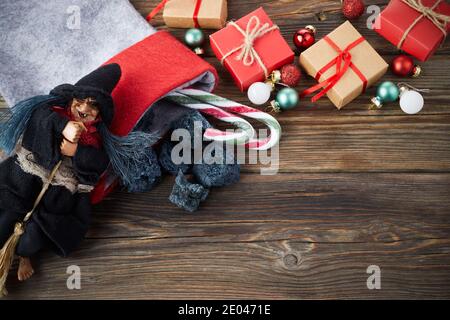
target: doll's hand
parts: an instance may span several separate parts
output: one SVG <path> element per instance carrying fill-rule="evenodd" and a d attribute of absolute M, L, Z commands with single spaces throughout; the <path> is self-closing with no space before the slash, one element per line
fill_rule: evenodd
<path fill-rule="evenodd" d="M 74 156 L 77 150 L 78 144 L 76 143 L 72 143 L 69 141 L 65 139 L 63 139 L 63 140 L 60 147 L 61 153 L 62 155 L 72 157 Z"/>
<path fill-rule="evenodd" d="M 83 123 L 79 122 L 71 121 L 69 121 L 64 129 L 62 133 L 65 139 L 72 143 L 76 143 L 78 142 L 82 132 L 86 130 L 87 130 Z"/>

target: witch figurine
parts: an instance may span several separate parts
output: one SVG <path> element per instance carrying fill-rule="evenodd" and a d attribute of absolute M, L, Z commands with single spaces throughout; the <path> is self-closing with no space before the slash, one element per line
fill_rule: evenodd
<path fill-rule="evenodd" d="M 75 85 L 65 84 L 55 87 L 49 95 L 37 96 L 23 101 L 12 107 L 12 116 L 0 129 L 0 148 L 12 155 L 0 164 L 0 249 L 0 294 L 7 294 L 4 285 L 14 255 L 19 256 L 18 279 L 22 281 L 34 275 L 31 260 L 42 248 L 49 248 L 61 256 L 67 256 L 79 245 L 87 232 L 91 213 L 90 193 L 108 167 L 125 183 L 131 183 L 130 178 L 151 163 L 147 148 L 153 144 L 156 138 L 151 134 L 142 132 L 134 132 L 125 137 L 114 136 L 108 129 L 114 114 L 114 106 L 111 94 L 121 76 L 121 70 L 119 64 L 110 64 L 101 67 L 79 80 Z"/>

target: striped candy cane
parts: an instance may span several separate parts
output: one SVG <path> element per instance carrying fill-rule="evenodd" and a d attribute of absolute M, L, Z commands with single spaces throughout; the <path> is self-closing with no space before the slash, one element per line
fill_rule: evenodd
<path fill-rule="evenodd" d="M 243 144 L 248 142 L 255 135 L 255 131 L 252 125 L 247 121 L 210 104 L 205 103 L 195 99 L 180 92 L 173 92 L 168 95 L 165 98 L 171 101 L 196 110 L 222 120 L 235 126 L 242 130 L 234 130 L 233 132 L 227 131 L 223 131 L 213 128 L 209 128 L 205 130 L 204 137 L 209 140 L 230 142 L 238 144 Z"/>
<path fill-rule="evenodd" d="M 265 124 L 270 130 L 270 135 L 263 139 L 257 139 L 252 136 L 246 145 L 249 149 L 262 150 L 268 150 L 278 143 L 281 137 L 281 127 L 275 118 L 267 113 L 261 111 L 221 97 L 205 91 L 194 89 L 180 89 L 178 92 L 193 99 L 215 106 L 221 109 L 257 120 Z M 215 117 L 221 120 L 224 120 L 219 117 Z"/>

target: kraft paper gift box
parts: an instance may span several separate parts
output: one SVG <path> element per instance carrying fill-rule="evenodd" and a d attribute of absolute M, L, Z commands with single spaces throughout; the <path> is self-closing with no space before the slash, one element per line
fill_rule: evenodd
<path fill-rule="evenodd" d="M 386 39 L 396 46 L 420 60 L 425 62 L 439 47 L 445 37 L 443 31 L 450 32 L 450 4 L 444 0 L 414 0 L 410 1 L 396 0 L 392 0 L 376 19 L 374 30 Z M 427 10 L 432 8 L 432 12 L 440 17 L 434 22 L 428 17 L 422 14 L 421 10 Z M 441 25 L 441 30 L 436 24 Z M 443 19 L 447 19 L 447 24 Z"/>
<path fill-rule="evenodd" d="M 263 8 L 259 8 L 233 23 L 229 24 L 224 28 L 214 33 L 210 37 L 210 41 L 211 47 L 216 56 L 230 72 L 235 82 L 241 91 L 246 90 L 252 83 L 264 80 L 270 73 L 286 64 L 293 62 L 294 58 L 294 53 L 283 37 L 278 29 L 267 15 Z M 253 40 L 252 47 L 254 51 L 261 60 L 261 64 L 256 56 L 250 66 L 244 63 L 245 58 L 239 60 L 238 58 L 241 54 L 245 39 L 244 35 L 247 31 L 253 33 L 258 30 L 261 31 L 265 24 L 267 28 L 274 28 L 270 31 L 266 32 L 261 32 L 261 36 Z M 267 73 L 265 75 L 264 67 Z M 239 32 L 238 27 L 241 29 Z"/>
<path fill-rule="evenodd" d="M 312 98 L 312 102 L 316 100 L 325 92 L 333 104 L 340 109 L 357 97 L 384 75 L 388 68 L 388 64 L 384 60 L 353 26 L 348 20 L 333 31 L 305 51 L 301 53 L 299 60 L 300 64 L 309 75 L 316 78 L 320 84 L 304 91 L 303 95 L 311 93 L 320 89 L 325 88 L 324 92 L 319 94 Z M 337 65 L 340 59 L 341 70 L 338 70 Z M 347 62 L 348 68 L 344 70 Z"/>
<path fill-rule="evenodd" d="M 206 29 L 220 29 L 224 27 L 227 19 L 227 0 L 169 0 L 166 4 L 164 9 L 163 16 L 164 21 L 167 26 L 177 28 L 189 28 L 198 27 Z"/>

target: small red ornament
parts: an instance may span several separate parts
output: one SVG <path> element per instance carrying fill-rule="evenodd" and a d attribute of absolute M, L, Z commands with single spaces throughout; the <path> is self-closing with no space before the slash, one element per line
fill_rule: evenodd
<path fill-rule="evenodd" d="M 419 75 L 421 71 L 421 67 L 417 65 L 414 65 L 414 62 L 412 58 L 406 55 L 401 54 L 403 55 L 399 55 L 392 60 L 390 66 L 392 71 L 395 75 L 403 77 L 407 77 L 411 76 L 415 77 L 419 76 Z"/>
<path fill-rule="evenodd" d="M 312 26 L 309 25 L 297 31 L 294 35 L 293 40 L 294 44 L 298 50 L 304 50 L 310 47 L 315 41 L 315 35 L 316 29 Z"/>
<path fill-rule="evenodd" d="M 293 64 L 290 64 L 283 66 L 280 71 L 281 73 L 281 83 L 282 83 L 289 86 L 289 87 L 293 87 L 297 86 L 300 80 L 301 76 L 301 72 L 299 68 Z"/>
<path fill-rule="evenodd" d="M 363 14 L 365 10 L 365 6 L 362 0 L 341 0 L 342 6 L 342 11 L 344 16 L 348 19 L 355 19 L 359 17 Z"/>

